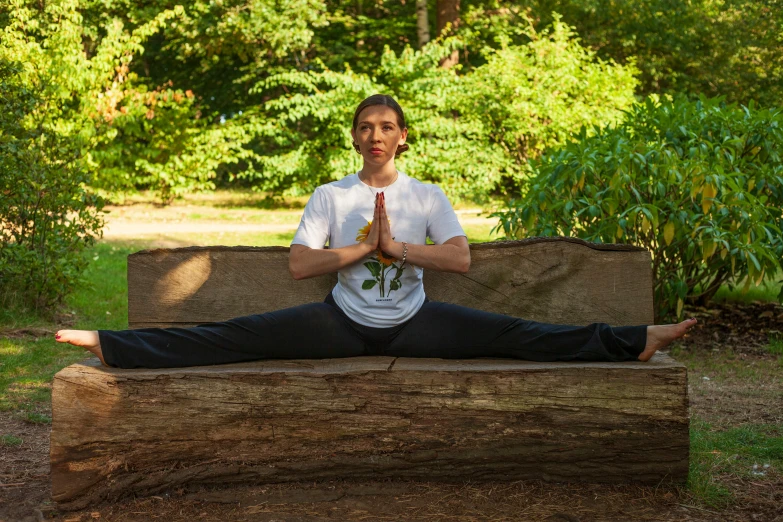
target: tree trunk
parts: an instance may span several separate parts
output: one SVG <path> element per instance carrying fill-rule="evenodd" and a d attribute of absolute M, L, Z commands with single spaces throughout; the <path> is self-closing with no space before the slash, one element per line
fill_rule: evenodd
<path fill-rule="evenodd" d="M 416 4 L 417 24 L 417 29 L 419 48 L 420 49 L 430 41 L 429 23 L 427 5 L 427 0 L 417 0 Z"/>
<path fill-rule="evenodd" d="M 664 355 L 656 355 L 649 363 L 542 363 L 497 359 L 453 360 L 380 357 L 261 362 L 188 368 L 127 370 L 101 367 L 97 359 L 65 368 L 53 378 L 51 454 L 52 497 L 62 509 L 82 509 L 92 504 L 130 496 L 155 494 L 187 484 L 273 483 L 291 481 L 397 478 L 439 481 L 540 479 L 562 481 L 628 483 L 685 482 L 688 471 L 687 369 Z"/>
<path fill-rule="evenodd" d="M 472 267 L 467 275 L 424 270 L 424 289 L 430 299 L 543 322 L 586 325 L 595 322 L 604 322 L 615 326 L 653 324 L 652 271 L 649 251 L 626 245 L 592 244 L 575 238 L 534 238 L 525 240 L 470 245 Z M 224 247 L 216 246 L 142 251 L 128 257 L 128 314 L 130 328 L 185 326 L 270 311 L 323 300 L 336 283 L 336 276 L 332 274 L 296 281 L 288 273 L 288 247 Z"/>
<path fill-rule="evenodd" d="M 437 0 L 437 32 L 440 37 L 450 24 L 453 33 L 459 27 L 460 21 L 460 0 Z M 459 51 L 455 50 L 448 56 L 441 60 L 440 66 L 444 68 L 449 68 L 459 63 Z"/>

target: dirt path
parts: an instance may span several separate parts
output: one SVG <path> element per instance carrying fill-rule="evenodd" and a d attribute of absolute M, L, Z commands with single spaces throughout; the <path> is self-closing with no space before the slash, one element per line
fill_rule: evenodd
<path fill-rule="evenodd" d="M 153 242 L 153 246 L 172 246 L 172 237 L 181 242 L 186 238 L 193 245 L 211 243 L 209 239 L 202 236 L 206 234 L 261 234 L 265 233 L 290 234 L 295 233 L 303 210 L 226 209 L 183 204 L 166 207 L 158 207 L 151 205 L 113 206 L 107 207 L 106 225 L 103 230 L 103 239 L 109 241 L 119 241 L 142 238 Z M 498 223 L 496 219 L 486 217 L 482 208 L 456 210 L 461 224 L 468 230 L 485 229 L 487 232 Z"/>
<path fill-rule="evenodd" d="M 234 232 L 247 233 L 260 233 L 273 232 L 282 233 L 295 231 L 296 227 L 289 224 L 257 223 L 210 222 L 206 223 L 176 222 L 142 223 L 116 220 L 108 223 L 104 228 L 104 239 L 109 240 L 128 238 L 134 238 L 152 235 L 211 233 L 230 233 Z"/>

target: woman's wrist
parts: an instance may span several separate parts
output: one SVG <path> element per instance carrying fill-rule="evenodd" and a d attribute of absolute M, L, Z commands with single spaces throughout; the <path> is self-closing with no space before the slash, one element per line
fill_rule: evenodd
<path fill-rule="evenodd" d="M 388 242 L 380 247 L 383 252 L 385 252 L 395 258 L 401 260 L 403 255 L 403 246 L 402 242 L 397 242 L 392 240 Z"/>
<path fill-rule="evenodd" d="M 377 246 L 375 247 L 371 246 L 367 241 L 364 241 L 358 244 L 360 248 L 362 254 L 361 258 L 368 256 L 378 248 Z"/>

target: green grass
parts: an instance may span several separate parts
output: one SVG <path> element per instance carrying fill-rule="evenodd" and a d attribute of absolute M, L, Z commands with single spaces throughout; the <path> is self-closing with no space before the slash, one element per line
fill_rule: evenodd
<path fill-rule="evenodd" d="M 758 286 L 751 284 L 747 291 L 743 291 L 745 281 L 741 281 L 736 287 L 730 289 L 727 285 L 722 286 L 716 293 L 712 300 L 718 303 L 729 302 L 750 303 L 755 301 L 770 302 L 777 302 L 779 293 L 781 292 L 781 283 L 777 282 L 783 279 L 783 274 L 777 274 L 777 276 L 772 278 L 768 278 Z"/>
<path fill-rule="evenodd" d="M 0 447 L 12 447 L 21 445 L 24 441 L 22 439 L 13 435 L 0 435 Z"/>
<path fill-rule="evenodd" d="M 52 420 L 50 416 L 33 411 L 23 411 L 20 415 L 21 418 L 27 422 L 34 424 L 51 424 Z"/>
<path fill-rule="evenodd" d="M 289 246 L 295 234 L 295 228 L 288 232 L 222 232 L 192 233 L 173 233 L 162 235 L 154 236 L 155 239 L 160 239 L 177 243 L 178 246 L 187 246 L 195 244 L 204 245 L 247 246 Z"/>
<path fill-rule="evenodd" d="M 746 425 L 722 431 L 713 430 L 711 426 L 697 417 L 691 420 L 690 434 L 691 452 L 688 486 L 689 491 L 698 499 L 708 505 L 719 508 L 725 507 L 733 501 L 731 492 L 720 481 L 720 477 L 727 474 L 753 480 L 762 480 L 766 474 L 783 472 L 783 427 L 776 425 Z"/>
<path fill-rule="evenodd" d="M 37 406 L 48 403 L 51 398 L 51 384 L 54 374 L 65 366 L 84 359 L 89 355 L 82 349 L 56 342 L 53 337 L 58 325 L 52 321 L 48 322 L 29 312 L 6 312 L 0 324 L 3 330 L 36 327 L 49 332 L 34 336 L 13 337 L 9 336 L 0 337 L 0 411 L 17 411 L 24 420 L 35 423 L 49 423 L 52 419 L 37 412 Z M 90 263 L 84 275 L 85 282 L 66 301 L 62 311 L 62 318 L 73 322 L 72 328 L 97 329 L 121 329 L 127 327 L 127 255 L 139 248 L 100 243 L 90 250 Z"/>
<path fill-rule="evenodd" d="M 722 380 L 731 379 L 740 379 L 749 384 L 755 383 L 767 379 L 772 375 L 778 374 L 783 364 L 783 356 L 775 359 L 760 359 L 746 360 L 730 346 L 705 357 L 703 354 L 684 349 L 676 343 L 669 351 L 670 355 L 687 366 L 691 371 L 696 370 L 701 373 L 706 374 L 712 379 Z"/>
<path fill-rule="evenodd" d="M 783 356 L 783 337 L 773 337 L 770 341 L 767 347 L 768 352 L 774 355 Z"/>

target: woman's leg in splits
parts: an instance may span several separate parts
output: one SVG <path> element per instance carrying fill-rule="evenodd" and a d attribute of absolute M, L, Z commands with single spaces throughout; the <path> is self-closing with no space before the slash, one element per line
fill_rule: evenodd
<path fill-rule="evenodd" d="M 613 361 L 648 360 L 659 349 L 685 334 L 697 321 L 691 320 L 674 325 L 617 327 L 596 323 L 584 327 L 547 324 L 440 302 L 426 302 L 390 345 L 387 355 L 398 356 L 454 358 L 491 357 L 506 357 L 543 362 L 580 360 L 589 361 Z"/>
<path fill-rule="evenodd" d="M 348 327 L 343 316 L 331 305 L 324 303 L 313 303 L 262 314 L 240 317 L 222 322 L 209 323 L 190 328 L 151 328 L 117 331 L 96 331 L 62 330 L 57 334 L 57 340 L 84 347 L 99 357 L 104 364 L 124 368 L 153 368 L 207 365 L 266 359 L 336 358 L 363 355 L 366 344 Z"/>

